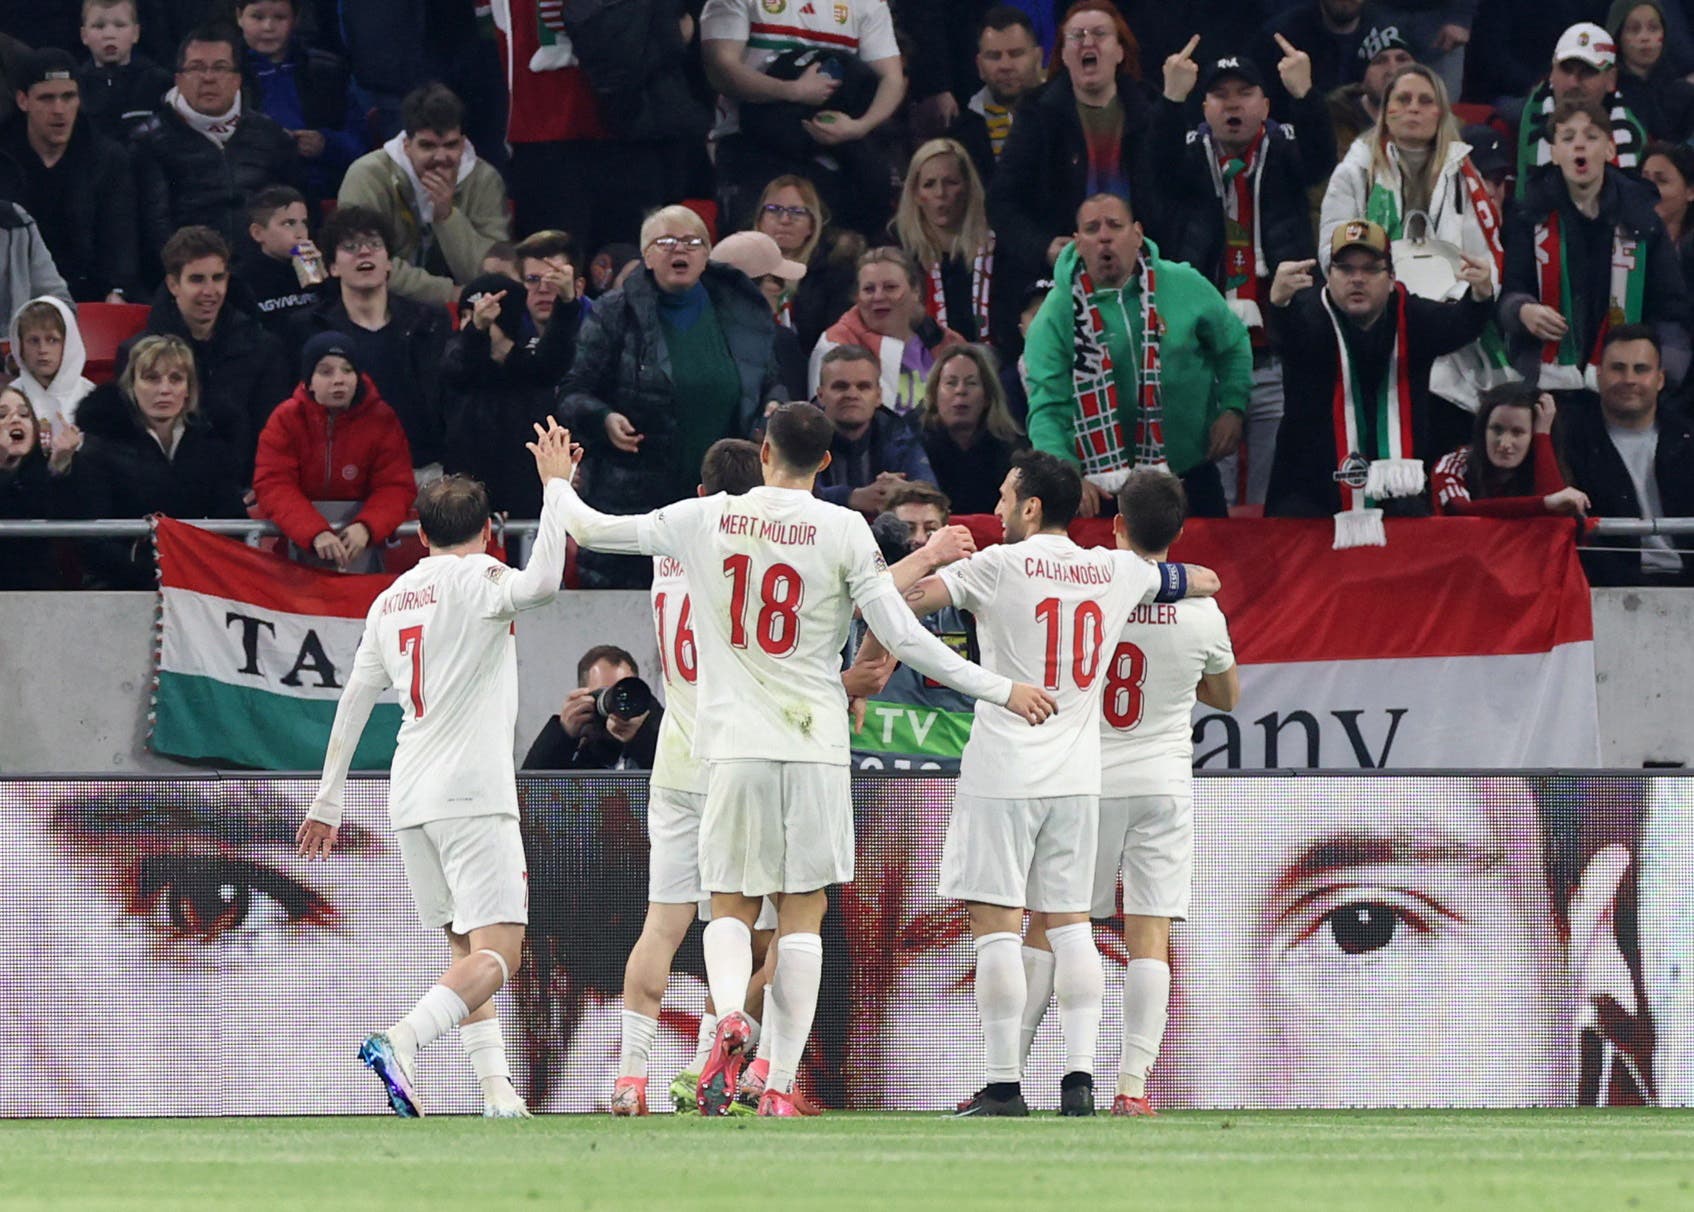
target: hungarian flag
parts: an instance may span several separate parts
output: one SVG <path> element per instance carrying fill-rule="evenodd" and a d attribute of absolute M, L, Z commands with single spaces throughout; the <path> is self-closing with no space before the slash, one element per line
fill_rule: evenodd
<path fill-rule="evenodd" d="M 161 755 L 275 770 L 315 770 L 321 767 L 337 703 L 359 642 L 369 605 L 393 582 L 390 575 L 344 575 L 312 569 L 170 519 L 154 522 L 160 584 L 150 746 Z M 352 761 L 355 769 L 387 769 L 392 757 L 402 712 L 396 701 L 377 705 Z"/>
<path fill-rule="evenodd" d="M 1228 619 L 1242 683 L 1241 703 L 1231 715 L 1200 705 L 1195 714 L 1195 769 L 1552 768 L 1600 765 L 1590 590 L 1575 550 L 1576 528 L 1569 520 L 1389 519 L 1390 545 L 1334 551 L 1329 520 L 1190 520 L 1171 558 L 1212 567 L 1224 582 L 1219 602 Z M 1077 523 L 1071 534 L 1082 545 L 1111 546 L 1111 523 L 1096 519 Z M 979 545 L 1001 540 L 1001 527 L 991 516 L 955 519 L 970 526 Z"/>

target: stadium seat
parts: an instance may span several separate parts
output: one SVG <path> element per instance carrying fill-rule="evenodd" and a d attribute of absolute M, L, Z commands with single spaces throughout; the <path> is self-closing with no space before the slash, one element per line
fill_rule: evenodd
<path fill-rule="evenodd" d="M 116 304 L 89 302 L 77 306 L 77 323 L 88 355 L 83 374 L 95 384 L 107 383 L 113 376 L 116 352 L 121 343 L 140 332 L 145 327 L 150 311 L 147 304 L 129 303 Z"/>

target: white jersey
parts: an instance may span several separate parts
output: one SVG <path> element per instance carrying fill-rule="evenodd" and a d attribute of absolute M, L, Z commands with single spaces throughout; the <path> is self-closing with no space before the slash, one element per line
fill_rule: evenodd
<path fill-rule="evenodd" d="M 1236 663 L 1225 617 L 1215 601 L 1209 598 L 1145 605 L 1135 611 L 1107 661 L 1100 731 L 1104 796 L 1117 797 L 1184 794 L 1192 783 L 1192 717 L 1201 676 L 1224 673 Z"/>
<path fill-rule="evenodd" d="M 1000 674 L 1044 687 L 1058 702 L 1058 713 L 1037 729 L 1008 713 L 977 706 L 971 734 L 962 756 L 958 792 L 982 798 L 1029 799 L 1101 794 L 1101 774 L 1098 720 L 1108 639 L 1118 633 L 1133 609 L 1157 595 L 1160 585 L 1157 566 L 1129 552 L 1080 547 L 1063 535 L 1036 534 L 1018 543 L 994 546 L 939 571 L 956 605 L 975 614 L 982 664 Z"/>
<path fill-rule="evenodd" d="M 900 55 L 887 0 L 707 0 L 700 17 L 701 39 L 744 42 L 743 64 L 762 73 L 772 58 L 786 50 L 811 48 L 856 54 L 859 59 L 871 62 Z M 736 99 L 725 97 L 720 100 L 718 122 L 711 136 L 716 139 L 739 131 L 739 108 Z"/>
<path fill-rule="evenodd" d="M 626 517 L 599 514 L 569 492 L 566 524 L 581 544 L 595 550 L 673 557 L 687 571 L 693 636 L 699 661 L 693 755 L 705 761 L 756 760 L 847 765 L 850 753 L 848 707 L 841 681 L 841 654 L 856 603 L 893 655 L 970 694 L 1004 704 L 1012 685 L 970 664 L 922 629 L 900 598 L 863 516 L 796 489 L 759 486 L 742 495 L 687 499 L 650 514 Z"/>
<path fill-rule="evenodd" d="M 707 766 L 691 755 L 695 727 L 698 672 L 698 653 L 693 630 L 692 609 L 686 573 L 680 561 L 668 556 L 656 557 L 650 594 L 665 692 L 665 712 L 662 718 L 650 780 L 651 785 L 703 795 L 707 789 Z"/>

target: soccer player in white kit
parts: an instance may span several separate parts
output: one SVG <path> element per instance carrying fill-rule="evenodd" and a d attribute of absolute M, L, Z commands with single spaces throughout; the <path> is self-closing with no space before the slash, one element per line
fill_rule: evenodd
<path fill-rule="evenodd" d="M 1000 673 L 1036 681 L 1057 697 L 1058 715 L 1038 733 L 1014 732 L 979 705 L 964 754 L 941 861 L 939 894 L 967 902 L 977 962 L 975 992 L 985 1038 L 986 1086 L 960 1110 L 963 1116 L 1027 1116 L 1021 1089 L 1020 1027 L 1028 990 L 1019 937 L 1024 908 L 1045 914 L 1067 1051 L 1060 1110 L 1067 1115 L 1093 1115 L 1093 1068 L 1105 979 L 1089 921 L 1097 842 L 1101 767 L 1098 715 L 1105 685 L 1106 644 L 1139 606 L 1216 592 L 1217 578 L 1208 569 L 1152 562 L 1128 552 L 1080 548 L 1065 533 L 1081 501 L 1081 478 L 1075 466 L 1048 453 L 1029 451 L 1015 458 L 996 507 L 1007 540 L 923 580 L 905 596 L 918 616 L 952 604 L 975 615 L 983 663 Z"/>
<path fill-rule="evenodd" d="M 646 515 L 606 516 L 567 496 L 567 527 L 580 544 L 598 551 L 676 557 L 688 572 L 700 668 L 694 754 L 712 763 L 700 830 L 701 882 L 712 894 L 713 918 L 702 939 L 709 986 L 720 1019 L 712 1053 L 702 1073 L 698 1099 L 702 1114 L 723 1115 L 734 1096 L 751 1031 L 742 1010 L 752 967 L 751 930 L 764 894 L 778 904 L 778 959 L 769 993 L 775 1031 L 760 1115 L 796 1115 L 790 1094 L 815 1012 L 822 966 L 821 927 L 828 885 L 852 880 L 854 865 L 847 703 L 839 663 L 855 603 L 889 652 L 925 674 L 1036 724 L 1052 713 L 1053 699 L 1041 690 L 980 669 L 925 632 L 902 603 L 863 516 L 814 497 L 814 477 L 827 463 L 834 429 L 820 409 L 803 403 L 782 406 L 770 416 L 761 456 L 765 484 L 740 497 L 716 496 L 686 500 Z"/>
<path fill-rule="evenodd" d="M 389 814 L 420 920 L 428 928 L 445 928 L 453 960 L 439 981 L 395 1026 L 365 1038 L 358 1056 L 382 1080 L 392 1109 L 404 1118 L 423 1114 L 413 1083 L 416 1053 L 456 1026 L 483 1089 L 487 1114 L 500 1117 L 529 1115 L 511 1083 L 493 997 L 518 967 L 527 914 L 527 868 L 520 832 L 512 750 L 518 701 L 514 625 L 518 612 L 547 604 L 557 595 L 566 555 L 563 507 L 573 465 L 566 432 L 551 424 L 529 446 L 544 484 L 544 507 L 534 552 L 521 573 L 485 554 L 491 531 L 488 497 L 481 484 L 455 475 L 428 485 L 418 496 L 420 536 L 431 552 L 374 601 L 332 727 L 320 787 L 297 834 L 300 854 L 327 859 L 337 840 L 345 779 L 360 735 L 379 696 L 391 688 L 401 690 L 402 719 L 390 777 Z"/>

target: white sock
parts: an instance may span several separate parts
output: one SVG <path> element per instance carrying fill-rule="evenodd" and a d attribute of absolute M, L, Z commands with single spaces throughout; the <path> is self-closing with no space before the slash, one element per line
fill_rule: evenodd
<path fill-rule="evenodd" d="M 1144 1097 L 1147 1078 L 1159 1052 L 1166 1026 L 1171 980 L 1170 966 L 1164 961 L 1148 958 L 1130 959 L 1126 967 L 1124 995 L 1122 1060 L 1116 1093 L 1133 1097 Z"/>
<path fill-rule="evenodd" d="M 621 1014 L 621 1045 L 618 1077 L 646 1078 L 651 1049 L 655 1041 L 659 1025 L 656 1019 L 625 1009 Z"/>
<path fill-rule="evenodd" d="M 1049 1007 L 1054 985 L 1054 957 L 1051 951 L 1026 945 L 1021 948 L 1021 958 L 1027 989 L 1020 1030 L 1020 1070 L 1026 1068 L 1033 1041 Z"/>
<path fill-rule="evenodd" d="M 1066 1072 L 1082 1072 L 1092 1074 L 1097 1046 L 1103 1005 L 1104 975 L 1102 960 L 1094 942 L 1091 925 L 1085 921 L 1048 929 L 1047 934 L 1054 954 L 1054 983 L 1065 1040 Z"/>
<path fill-rule="evenodd" d="M 443 1034 L 452 1029 L 470 1012 L 457 993 L 443 985 L 437 984 L 431 988 L 401 1020 L 389 1029 L 388 1035 L 392 1044 L 407 1057 L 427 1047 Z"/>
<path fill-rule="evenodd" d="M 746 992 L 752 973 L 751 930 L 739 919 L 727 917 L 716 918 L 706 925 L 701 940 L 711 998 L 720 1019 L 731 1013 L 744 1011 Z"/>
<path fill-rule="evenodd" d="M 823 949 L 820 934 L 796 933 L 782 936 L 777 942 L 778 952 L 776 971 L 780 976 L 780 984 L 774 980 L 767 994 L 767 1001 L 776 1001 L 777 1013 L 768 1033 L 772 1039 L 766 1088 L 783 1093 L 790 1093 L 813 1025 L 821 980 Z"/>
<path fill-rule="evenodd" d="M 718 1020 L 715 1014 L 708 1010 L 702 1013 L 698 1032 L 696 1051 L 686 1071 L 697 1074 L 703 1069 L 710 1052 L 715 1035 Z"/>
<path fill-rule="evenodd" d="M 483 1092 L 485 1100 L 492 1102 L 504 1100 L 508 1093 L 515 1095 L 500 1023 L 497 1017 L 474 1023 L 460 1023 L 459 1039 Z"/>
<path fill-rule="evenodd" d="M 985 1071 L 988 1081 L 1019 1081 L 1018 1046 L 1020 1019 L 1026 999 L 1027 987 L 1020 956 L 1021 940 L 1016 933 L 998 932 L 976 938 L 973 943 L 976 955 L 975 995 L 985 1039 Z"/>

